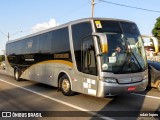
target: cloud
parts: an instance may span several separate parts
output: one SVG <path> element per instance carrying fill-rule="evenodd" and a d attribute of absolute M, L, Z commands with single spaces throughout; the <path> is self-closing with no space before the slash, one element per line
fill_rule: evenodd
<path fill-rule="evenodd" d="M 32 26 L 32 31 L 33 33 L 44 30 L 50 28 L 55 27 L 59 25 L 59 23 L 57 23 L 55 19 L 50 19 L 48 22 L 36 24 L 33 28 Z"/>

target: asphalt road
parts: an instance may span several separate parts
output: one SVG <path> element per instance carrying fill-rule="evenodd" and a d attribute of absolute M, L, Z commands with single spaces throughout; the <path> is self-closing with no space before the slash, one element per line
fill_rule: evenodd
<path fill-rule="evenodd" d="M 38 120 L 45 119 L 60 119 L 64 120 L 66 119 L 70 120 L 71 119 L 76 120 L 74 119 L 87 120 L 107 119 L 130 120 L 151 120 L 155 120 L 160 119 L 160 104 L 160 92 L 154 88 L 150 90 L 145 91 L 132 94 L 122 94 L 115 97 L 99 98 L 87 95 L 81 94 L 77 94 L 73 96 L 68 97 L 63 95 L 61 92 L 57 92 L 57 88 L 27 80 L 19 82 L 15 81 L 13 77 L 7 75 L 7 74 L 4 70 L 0 69 L 0 119 L 30 119 Z M 1 112 L 9 112 L 11 115 L 11 117 L 1 117 L 7 114 Z M 31 114 L 35 113 L 33 117 L 27 118 Z M 37 119 L 35 116 L 37 113 Z M 23 118 L 20 117 L 23 116 Z"/>

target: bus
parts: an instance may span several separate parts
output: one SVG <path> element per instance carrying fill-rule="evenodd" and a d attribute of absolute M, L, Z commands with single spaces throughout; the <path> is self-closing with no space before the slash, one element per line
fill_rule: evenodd
<path fill-rule="evenodd" d="M 134 92 L 141 91 L 145 90 L 148 82 L 148 68 L 146 56 L 142 38 L 138 29 L 135 23 L 130 21 L 117 19 L 99 18 L 86 18 L 77 20 L 52 28 L 32 34 L 22 38 L 6 42 L 6 69 L 7 73 L 13 76 L 18 81 L 22 79 L 30 80 L 42 83 L 56 87 L 61 90 L 64 95 L 69 96 L 73 95 L 76 92 L 94 96 L 101 97 L 116 95 L 122 93 L 129 93 Z"/>

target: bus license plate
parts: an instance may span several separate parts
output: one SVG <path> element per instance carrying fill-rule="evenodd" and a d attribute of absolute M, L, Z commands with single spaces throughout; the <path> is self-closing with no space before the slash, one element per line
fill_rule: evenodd
<path fill-rule="evenodd" d="M 134 86 L 130 87 L 128 87 L 128 91 L 132 91 L 136 90 L 136 87 Z"/>

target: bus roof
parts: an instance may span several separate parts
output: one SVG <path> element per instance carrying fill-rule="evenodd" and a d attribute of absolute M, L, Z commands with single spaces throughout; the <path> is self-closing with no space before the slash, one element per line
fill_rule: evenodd
<path fill-rule="evenodd" d="M 34 33 L 30 34 L 20 38 L 13 40 L 8 41 L 7 44 L 10 43 L 25 39 L 26 38 L 28 38 L 38 35 L 48 32 L 50 32 L 50 31 L 58 29 L 69 26 L 70 25 L 78 23 L 87 21 L 100 20 L 110 20 L 117 21 L 121 21 L 133 23 L 135 22 L 126 20 L 121 19 L 109 18 L 100 18 L 97 17 L 93 18 L 84 18 L 72 21 L 69 22 L 58 26 L 47 29 Z"/>

